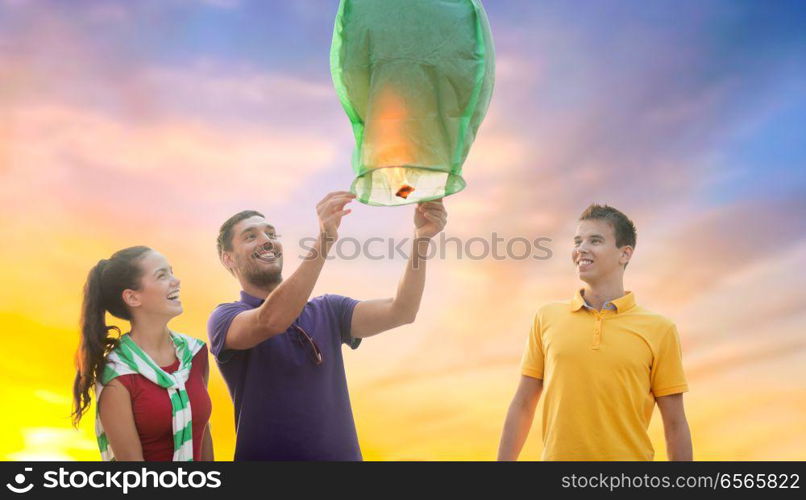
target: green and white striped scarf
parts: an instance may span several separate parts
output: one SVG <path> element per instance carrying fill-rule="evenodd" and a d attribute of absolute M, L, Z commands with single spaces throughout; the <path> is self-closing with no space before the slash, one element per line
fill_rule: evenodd
<path fill-rule="evenodd" d="M 186 335 L 170 332 L 180 366 L 173 374 L 166 373 L 133 341 L 128 333 L 121 336 L 119 346 L 108 355 L 101 379 L 96 386 L 96 402 L 98 401 L 104 386 L 120 375 L 139 374 L 154 383 L 166 389 L 170 398 L 172 409 L 172 424 L 174 440 L 174 448 L 173 461 L 193 461 L 192 424 L 192 415 L 189 399 L 185 387 L 190 372 L 193 356 L 205 345 L 202 341 Z M 96 436 L 103 461 L 113 461 L 115 458 L 100 420 L 100 415 L 96 408 Z"/>

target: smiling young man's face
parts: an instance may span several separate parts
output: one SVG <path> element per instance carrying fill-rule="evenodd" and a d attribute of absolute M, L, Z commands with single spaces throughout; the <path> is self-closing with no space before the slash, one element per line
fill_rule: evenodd
<path fill-rule="evenodd" d="M 598 282 L 623 273 L 624 268 L 632 253 L 632 247 L 626 245 L 620 248 L 617 246 L 614 228 L 610 223 L 602 219 L 590 219 L 579 222 L 574 239 L 574 246 L 571 254 L 579 279 L 587 283 Z"/>
<path fill-rule="evenodd" d="M 275 228 L 259 215 L 255 215 L 239 222 L 233 227 L 231 244 L 232 250 L 225 252 L 223 257 L 225 265 L 235 273 L 237 277 L 257 287 L 264 287 L 282 281 L 283 250 Z"/>

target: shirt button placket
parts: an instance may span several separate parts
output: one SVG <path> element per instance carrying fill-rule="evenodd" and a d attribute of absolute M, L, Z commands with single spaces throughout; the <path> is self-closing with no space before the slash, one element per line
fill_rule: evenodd
<path fill-rule="evenodd" d="M 593 339 L 591 347 L 596 350 L 600 349 L 601 340 L 602 324 L 603 319 L 601 313 L 596 312 L 596 322 L 594 330 Z"/>

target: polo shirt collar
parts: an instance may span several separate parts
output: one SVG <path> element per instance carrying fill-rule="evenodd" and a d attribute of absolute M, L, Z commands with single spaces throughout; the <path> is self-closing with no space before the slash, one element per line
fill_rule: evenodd
<path fill-rule="evenodd" d="M 265 300 L 253 296 L 242 290 L 240 293 L 241 298 L 241 302 L 245 303 L 252 307 L 257 307 L 261 305 Z"/>
<path fill-rule="evenodd" d="M 583 297 L 580 289 L 578 289 L 575 294 L 571 302 L 571 311 L 575 312 L 581 309 L 585 306 L 585 301 Z"/>
<path fill-rule="evenodd" d="M 618 313 L 625 312 L 636 305 L 634 293 L 630 291 L 627 291 L 624 296 L 609 302 L 609 303 L 613 305 Z M 582 289 L 578 289 L 575 294 L 571 302 L 571 309 L 574 313 L 582 308 L 587 304 L 582 294 Z"/>
<path fill-rule="evenodd" d="M 630 309 L 636 305 L 635 297 L 632 291 L 627 291 L 624 296 L 621 297 L 610 302 L 616 307 L 618 312 L 624 312 Z"/>

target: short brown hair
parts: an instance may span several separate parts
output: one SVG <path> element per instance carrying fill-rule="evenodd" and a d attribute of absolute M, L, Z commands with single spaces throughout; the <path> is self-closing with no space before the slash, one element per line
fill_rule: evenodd
<path fill-rule="evenodd" d="M 232 250 L 232 231 L 234 226 L 242 220 L 255 216 L 266 217 L 261 213 L 254 210 L 245 210 L 235 214 L 225 221 L 220 228 L 217 240 L 217 248 L 219 257 L 222 257 L 223 252 Z"/>
<path fill-rule="evenodd" d="M 635 249 L 637 237 L 636 229 L 634 223 L 622 212 L 608 205 L 590 204 L 580 216 L 579 221 L 590 220 L 603 220 L 609 223 L 614 230 L 616 241 L 616 247 L 630 246 Z"/>

